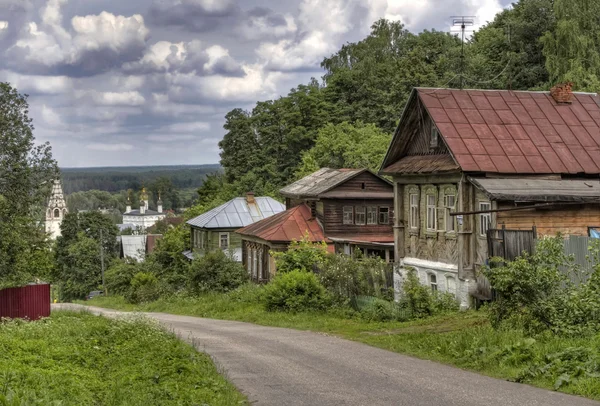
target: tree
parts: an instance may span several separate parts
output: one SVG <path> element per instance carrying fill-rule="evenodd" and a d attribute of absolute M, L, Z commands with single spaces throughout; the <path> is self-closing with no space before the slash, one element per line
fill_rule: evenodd
<path fill-rule="evenodd" d="M 183 288 L 187 280 L 189 269 L 189 263 L 183 252 L 189 249 L 189 228 L 181 224 L 180 226 L 170 229 L 164 234 L 162 239 L 158 240 L 156 248 L 152 254 L 147 257 L 143 267 L 149 269 L 161 280 L 165 282 L 176 290 Z"/>
<path fill-rule="evenodd" d="M 97 288 L 100 283 L 96 280 L 101 271 L 100 256 L 100 248 L 102 244 L 105 265 L 120 255 L 116 240 L 118 230 L 110 218 L 96 211 L 82 213 L 67 213 L 61 224 L 61 236 L 57 238 L 55 246 L 55 256 L 56 266 L 52 280 L 61 287 L 61 295 L 64 300 L 82 299 L 91 290 Z M 99 238 L 102 229 L 102 239 Z"/>
<path fill-rule="evenodd" d="M 355 124 L 345 122 L 337 125 L 330 124 L 322 128 L 318 134 L 315 146 L 304 154 L 302 162 L 298 172 L 298 177 L 306 176 L 322 167 L 339 168 L 368 168 L 374 171 L 378 170 L 392 137 L 372 124 L 364 124 L 359 122 Z"/>
<path fill-rule="evenodd" d="M 556 26 L 555 30 L 547 32 L 542 39 L 543 47 L 543 52 L 546 57 L 546 66 L 550 76 L 551 85 L 560 82 L 573 82 L 577 90 L 590 91 L 597 91 L 600 85 L 600 3 L 592 0 L 554 0 L 554 10 L 556 18 Z"/>
<path fill-rule="evenodd" d="M 40 270 L 48 271 L 49 261 L 49 253 L 41 223 L 43 207 L 50 190 L 49 187 L 59 174 L 56 162 L 52 157 L 50 144 L 35 145 L 32 121 L 29 117 L 27 96 L 20 94 L 7 83 L 0 83 L 0 267 L 0 288 L 20 285 L 33 281 L 36 276 L 40 276 Z"/>

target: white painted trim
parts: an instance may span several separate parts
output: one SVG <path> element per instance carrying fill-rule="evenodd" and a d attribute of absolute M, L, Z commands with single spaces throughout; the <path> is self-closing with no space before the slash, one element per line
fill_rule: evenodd
<path fill-rule="evenodd" d="M 431 261 L 414 258 L 406 257 L 402 259 L 401 264 L 403 266 L 413 266 L 427 269 L 443 271 L 458 273 L 458 267 L 457 265 Z"/>

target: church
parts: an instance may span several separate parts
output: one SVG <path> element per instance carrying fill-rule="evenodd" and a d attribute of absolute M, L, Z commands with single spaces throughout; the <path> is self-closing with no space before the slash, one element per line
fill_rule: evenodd
<path fill-rule="evenodd" d="M 63 219 L 68 212 L 66 202 L 64 198 L 63 192 L 60 180 L 56 179 L 53 183 L 51 195 L 47 207 L 45 225 L 45 230 L 51 239 L 55 239 L 61 235 L 61 229 L 60 227 Z"/>
<path fill-rule="evenodd" d="M 134 230 L 144 230 L 152 226 L 159 221 L 166 218 L 166 213 L 163 213 L 162 202 L 159 193 L 159 198 L 157 202 L 157 210 L 155 211 L 149 209 L 149 202 L 148 195 L 145 188 L 143 188 L 140 197 L 140 206 L 139 210 L 132 210 L 131 205 L 131 200 L 128 198 L 125 214 L 123 214 L 123 223 L 121 228 L 125 228 L 125 226 Z"/>

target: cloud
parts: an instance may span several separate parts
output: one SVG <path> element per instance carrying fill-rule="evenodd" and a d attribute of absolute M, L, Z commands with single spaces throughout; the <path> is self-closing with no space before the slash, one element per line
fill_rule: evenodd
<path fill-rule="evenodd" d="M 0 77 L 9 82 L 21 92 L 33 95 L 38 95 L 42 94 L 49 95 L 56 95 L 70 92 L 73 87 L 72 79 L 66 76 L 52 76 L 30 75 L 23 75 L 3 69 L 0 73 Z"/>
<path fill-rule="evenodd" d="M 156 73 L 192 73 L 196 75 L 207 75 L 216 74 L 236 76 L 244 75 L 241 65 L 230 56 L 228 50 L 218 45 L 205 48 L 200 40 L 194 40 L 189 42 L 174 43 L 166 41 L 160 41 L 149 47 L 139 61 L 127 63 L 123 65 L 124 72 L 141 74 Z"/>
<path fill-rule="evenodd" d="M 66 4 L 67 0 L 49 0 L 45 7 L 40 10 L 41 21 L 39 25 L 35 22 L 29 22 L 14 45 L 8 49 L 6 61 L 10 68 L 36 74 L 81 76 L 94 75 L 119 66 L 124 62 L 138 59 L 145 48 L 149 32 L 145 26 L 143 17 L 137 14 L 130 17 L 118 16 L 104 11 L 97 15 L 76 16 L 71 19 L 71 30 L 66 30 L 62 25 L 63 16 L 61 8 Z"/>
<path fill-rule="evenodd" d="M 235 17 L 239 12 L 239 8 L 233 0 L 155 0 L 152 5 L 149 11 L 150 19 L 154 24 L 164 26 L 177 26 L 191 31 L 200 32 L 208 31 L 213 29 L 230 17 Z"/>
<path fill-rule="evenodd" d="M 109 144 L 103 143 L 91 143 L 86 146 L 86 148 L 91 150 L 98 151 L 114 152 L 121 151 L 130 151 L 134 149 L 133 145 L 124 143 L 113 143 Z"/>
<path fill-rule="evenodd" d="M 64 125 L 62 121 L 61 116 L 55 112 L 56 111 L 44 104 L 42 107 L 41 115 L 42 119 L 49 128 L 62 128 Z"/>
<path fill-rule="evenodd" d="M 236 28 L 240 37 L 246 40 L 255 40 L 277 38 L 287 37 L 293 35 L 298 30 L 294 17 L 288 13 L 284 14 L 275 12 L 270 9 L 262 7 L 257 7 L 248 11 L 244 16 L 240 18 L 240 22 Z"/>

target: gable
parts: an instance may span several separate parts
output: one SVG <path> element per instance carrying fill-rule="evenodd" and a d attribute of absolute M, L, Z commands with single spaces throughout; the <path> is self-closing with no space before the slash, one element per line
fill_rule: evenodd
<path fill-rule="evenodd" d="M 347 180 L 326 192 L 319 195 L 319 198 L 361 198 L 365 199 L 374 198 L 393 198 L 393 185 L 387 181 L 369 171 L 366 170 L 352 178 Z"/>

